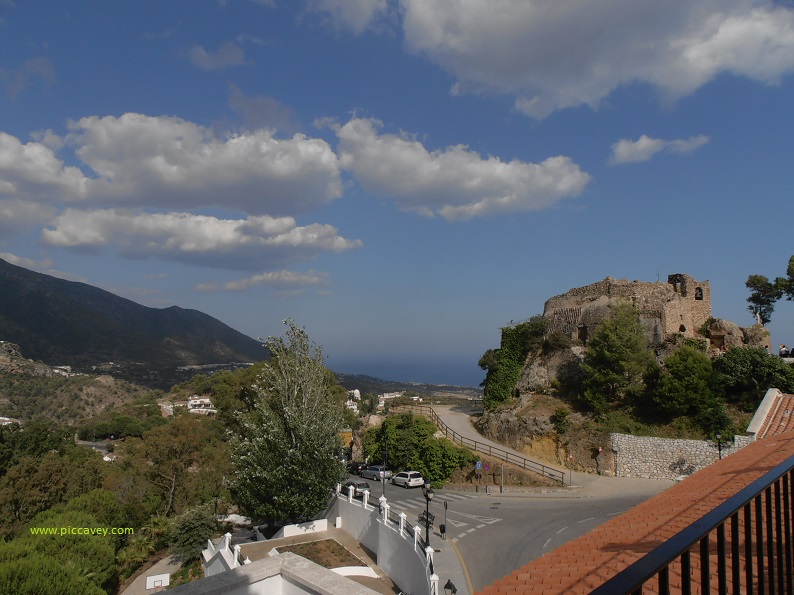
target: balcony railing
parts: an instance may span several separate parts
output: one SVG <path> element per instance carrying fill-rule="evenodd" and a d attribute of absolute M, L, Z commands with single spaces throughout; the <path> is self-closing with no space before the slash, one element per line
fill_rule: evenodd
<path fill-rule="evenodd" d="M 792 515 L 794 496 L 794 455 L 736 494 L 594 590 L 593 595 L 658 593 L 664 595 L 671 593 L 732 593 L 770 595 L 791 594 L 794 589 L 794 537 L 792 533 Z"/>

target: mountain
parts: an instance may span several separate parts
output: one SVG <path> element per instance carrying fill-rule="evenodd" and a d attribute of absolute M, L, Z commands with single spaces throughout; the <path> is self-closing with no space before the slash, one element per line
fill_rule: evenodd
<path fill-rule="evenodd" d="M 112 364 L 116 368 L 135 368 L 139 371 L 132 375 L 137 381 L 143 372 L 156 375 L 162 370 L 188 366 L 203 366 L 259 361 L 268 357 L 260 342 L 233 329 L 214 318 L 201 312 L 174 306 L 162 309 L 150 308 L 84 283 L 67 281 L 18 267 L 0 259 L 0 339 L 17 344 L 26 357 L 52 365 L 68 365 L 80 370 L 89 371 Z"/>

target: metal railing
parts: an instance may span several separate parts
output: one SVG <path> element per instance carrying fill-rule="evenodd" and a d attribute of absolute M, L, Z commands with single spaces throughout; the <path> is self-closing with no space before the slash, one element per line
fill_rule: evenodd
<path fill-rule="evenodd" d="M 792 512 L 794 508 L 794 455 L 767 473 L 594 590 L 592 595 L 641 594 L 645 591 L 667 595 L 673 590 L 677 593 L 734 593 L 767 595 L 790 594 L 794 591 L 794 541 Z"/>
<path fill-rule="evenodd" d="M 499 459 L 527 470 L 532 471 L 546 477 L 564 484 L 565 472 L 532 460 L 522 457 L 503 449 L 475 440 L 463 436 L 447 426 L 430 406 L 422 405 L 393 405 L 389 411 L 397 411 L 406 410 L 424 415 L 430 418 L 445 435 L 449 439 L 455 443 L 472 449 L 476 451 Z"/>

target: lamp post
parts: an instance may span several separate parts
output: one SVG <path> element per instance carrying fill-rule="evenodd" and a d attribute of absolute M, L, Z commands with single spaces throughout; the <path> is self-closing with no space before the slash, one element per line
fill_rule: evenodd
<path fill-rule="evenodd" d="M 429 509 L 429 505 L 434 495 L 430 482 L 426 481 L 423 487 L 423 494 L 426 500 L 426 514 L 425 518 L 426 532 L 426 536 L 425 543 L 427 547 L 430 547 L 429 538 L 430 516 Z"/>
<path fill-rule="evenodd" d="M 456 587 L 453 582 L 449 578 L 448 580 L 444 586 L 444 589 L 445 595 L 456 595 L 457 591 Z"/>
<path fill-rule="evenodd" d="M 387 447 L 385 443 L 382 451 L 383 461 L 383 470 L 381 480 L 382 478 L 382 496 L 386 497 L 385 496 L 386 475 L 387 465 L 387 457 L 388 453 L 387 451 Z"/>
<path fill-rule="evenodd" d="M 733 441 L 723 439 L 722 433 L 717 433 L 715 436 L 715 442 L 708 441 L 710 446 L 717 446 L 719 459 L 722 459 L 722 451 L 723 447 L 733 447 Z"/>

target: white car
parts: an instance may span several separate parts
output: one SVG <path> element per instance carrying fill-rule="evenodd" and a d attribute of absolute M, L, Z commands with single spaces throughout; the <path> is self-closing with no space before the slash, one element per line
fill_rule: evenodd
<path fill-rule="evenodd" d="M 420 472 L 412 471 L 402 471 L 393 476 L 391 480 L 394 485 L 401 485 L 405 488 L 414 487 L 420 487 L 424 485 L 425 481 Z"/>

